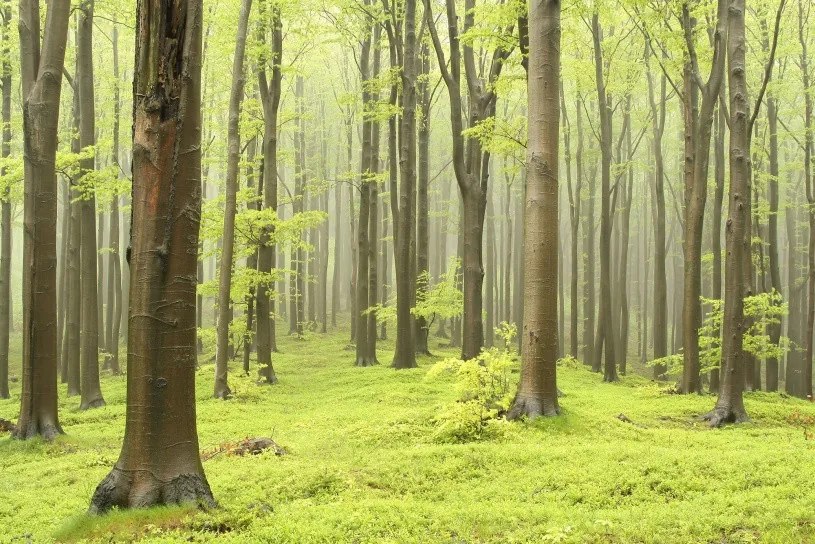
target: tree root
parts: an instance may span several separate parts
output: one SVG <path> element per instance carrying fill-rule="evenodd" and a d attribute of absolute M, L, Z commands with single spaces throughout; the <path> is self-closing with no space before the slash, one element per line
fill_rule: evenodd
<path fill-rule="evenodd" d="M 216 504 L 206 478 L 200 474 L 181 474 L 166 482 L 160 481 L 147 471 L 124 471 L 115 467 L 96 488 L 89 507 L 89 514 L 103 514 L 113 508 L 143 508 L 162 505 L 194 505 L 202 509 L 214 508 Z"/>
<path fill-rule="evenodd" d="M 751 421 L 744 408 L 736 409 L 729 406 L 725 407 L 716 407 L 710 412 L 704 415 L 701 419 L 709 423 L 710 427 L 717 428 L 727 424 L 735 424 L 747 422 Z"/>
<path fill-rule="evenodd" d="M 529 396 L 524 396 L 518 395 L 514 401 L 507 414 L 506 419 L 511 421 L 523 418 L 532 419 L 539 417 L 553 417 L 560 414 L 560 409 L 555 401 L 545 401 Z"/>
<path fill-rule="evenodd" d="M 100 397 L 86 402 L 82 402 L 80 406 L 80 410 L 85 410 L 103 407 L 107 405 L 103 398 Z"/>

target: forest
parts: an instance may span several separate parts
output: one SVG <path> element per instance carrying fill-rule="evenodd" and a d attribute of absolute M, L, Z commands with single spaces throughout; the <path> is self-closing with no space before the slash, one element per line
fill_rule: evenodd
<path fill-rule="evenodd" d="M 0 544 L 53 542 L 398 543 L 815 543 L 813 356 L 815 340 L 815 0 L 15 0 L 0 2 Z"/>

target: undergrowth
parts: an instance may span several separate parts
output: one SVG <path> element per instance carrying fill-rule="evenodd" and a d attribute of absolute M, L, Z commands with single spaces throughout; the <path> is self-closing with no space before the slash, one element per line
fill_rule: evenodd
<path fill-rule="evenodd" d="M 516 360 L 492 375 L 500 378 L 489 392 L 489 412 L 476 435 L 443 435 L 444 413 L 466 396 L 458 370 L 426 376 L 435 363 L 457 357 L 457 351 L 433 342 L 434 358 L 422 357 L 417 370 L 395 371 L 388 367 L 394 344 L 381 341 L 378 367 L 354 368 L 345 330 L 327 335 L 312 332 L 305 341 L 278 335 L 281 351 L 273 360 L 281 384 L 270 387 L 257 385 L 255 375 L 241 377 L 239 360 L 231 366 L 230 383 L 236 398 L 225 402 L 210 398 L 213 372 L 210 354 L 204 354 L 197 376 L 198 420 L 201 452 L 219 451 L 248 437 L 268 437 L 284 448 L 287 454 L 211 455 L 203 464 L 220 509 L 208 512 L 168 509 L 119 512 L 100 518 L 85 517 L 90 495 L 118 457 L 124 426 L 125 377 L 102 375 L 107 408 L 78 412 L 79 398 L 60 397 L 61 421 L 67 434 L 52 443 L 14 441 L 0 434 L 0 543 L 91 542 L 358 543 L 526 543 L 530 542 L 599 543 L 794 543 L 815 541 L 814 440 L 815 405 L 776 394 L 748 393 L 745 402 L 753 423 L 711 431 L 698 417 L 713 407 L 715 396 L 665 394 L 663 385 L 632 374 L 613 384 L 605 384 L 582 364 L 570 359 L 559 364 L 562 416 L 525 423 L 504 423 L 499 414 L 518 379 Z M 17 420 L 20 382 L 12 383 L 14 398 L 0 401 L 0 418 Z M 468 368 L 463 375 L 482 384 L 482 368 Z M 19 377 L 18 360 L 11 373 Z"/>

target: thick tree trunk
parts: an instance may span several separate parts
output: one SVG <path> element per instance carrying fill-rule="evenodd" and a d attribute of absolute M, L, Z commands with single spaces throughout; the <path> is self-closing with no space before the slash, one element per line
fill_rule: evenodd
<path fill-rule="evenodd" d="M 199 455 L 195 410 L 196 339 L 195 334 L 196 271 L 201 202 L 200 197 L 201 154 L 200 97 L 202 1 L 194 0 L 181 1 L 155 0 L 148 5 L 140 0 L 137 9 L 137 36 L 134 93 L 133 192 L 132 244 L 129 261 L 133 276 L 130 300 L 128 351 L 128 401 L 124 441 L 120 457 L 110 474 L 96 487 L 89 511 L 103 513 L 112 508 L 145 507 L 160 504 L 192 504 L 200 507 L 215 506 Z"/>
<path fill-rule="evenodd" d="M 718 400 L 713 410 L 704 417 L 713 426 L 719 426 L 725 423 L 737 423 L 749 420 L 743 402 L 744 376 L 744 366 L 743 335 L 745 331 L 744 298 L 750 294 L 749 282 L 750 268 L 745 266 L 745 256 L 750 254 L 751 235 L 750 230 L 750 126 L 750 110 L 747 98 L 745 55 L 745 0 L 729 0 L 729 13 L 727 46 L 729 95 L 730 99 L 730 177 L 729 214 L 726 230 L 725 297 L 724 303 L 721 383 Z"/>
<path fill-rule="evenodd" d="M 226 399 L 232 395 L 228 384 L 228 348 L 230 339 L 229 328 L 231 320 L 230 312 L 232 273 L 234 254 L 236 203 L 240 162 L 240 140 L 239 123 L 245 83 L 244 68 L 244 60 L 249 19 L 253 0 L 242 0 L 238 23 L 232 71 L 232 79 L 228 117 L 227 136 L 228 162 L 227 166 L 223 240 L 219 274 L 217 344 L 214 389 L 214 398 Z"/>
<path fill-rule="evenodd" d="M 35 0 L 21 0 L 19 16 L 22 91 L 23 101 L 23 133 L 25 176 L 23 260 L 22 268 L 30 272 L 23 275 L 23 323 L 22 386 L 20 415 L 15 437 L 24 439 L 40 436 L 50 439 L 62 432 L 57 414 L 57 398 L 56 291 L 56 175 L 54 167 L 57 147 L 59 110 L 70 10 L 69 2 L 50 2 L 41 48 L 39 2 Z"/>
<path fill-rule="evenodd" d="M 560 412 L 557 399 L 556 366 L 558 351 L 557 325 L 558 251 L 558 165 L 559 122 L 560 24 L 560 0 L 534 0 L 529 8 L 529 68 L 528 72 L 529 140 L 527 153 L 528 169 L 525 197 L 524 230 L 524 291 L 526 295 L 522 336 L 522 368 L 519 389 L 508 414 L 509 420 L 520 417 L 553 416 Z"/>

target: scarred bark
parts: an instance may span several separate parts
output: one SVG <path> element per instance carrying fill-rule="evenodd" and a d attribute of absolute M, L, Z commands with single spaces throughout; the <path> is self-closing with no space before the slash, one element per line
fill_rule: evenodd
<path fill-rule="evenodd" d="M 121 454 L 110 474 L 98 486 L 90 503 L 90 513 L 102 513 L 114 507 L 125 508 L 169 504 L 196 504 L 203 507 L 215 505 L 200 459 L 195 415 L 196 313 L 197 254 L 200 223 L 201 130 L 200 119 L 201 43 L 202 1 L 140 0 L 137 6 L 136 55 L 134 88 L 133 195 L 131 246 L 128 253 L 132 277 L 129 310 L 129 319 L 126 428 Z"/>

